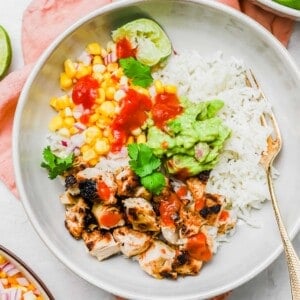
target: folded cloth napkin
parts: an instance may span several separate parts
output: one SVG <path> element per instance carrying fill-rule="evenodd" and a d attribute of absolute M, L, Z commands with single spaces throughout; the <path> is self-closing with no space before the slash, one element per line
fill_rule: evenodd
<path fill-rule="evenodd" d="M 11 154 L 11 137 L 13 118 L 18 98 L 21 90 L 35 62 L 51 41 L 73 23 L 80 18 L 93 10 L 111 2 L 110 0 L 40 0 L 33 0 L 24 13 L 23 17 L 22 36 L 23 55 L 25 66 L 21 69 L 13 72 L 6 76 L 0 83 L 0 166 L 0 178 L 15 195 L 18 196 L 15 183 L 13 169 Z M 247 0 L 220 0 L 220 1 L 235 8 L 254 18 L 270 31 L 286 46 L 287 46 L 293 27 L 293 21 L 280 17 L 276 16 L 257 7 Z M 227 296 L 223 295 L 217 299 L 223 299 Z"/>

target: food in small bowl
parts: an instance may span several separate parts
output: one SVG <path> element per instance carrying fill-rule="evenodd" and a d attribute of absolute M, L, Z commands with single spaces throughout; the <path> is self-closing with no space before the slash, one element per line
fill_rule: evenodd
<path fill-rule="evenodd" d="M 30 268 L 23 262 L 11 252 L 2 246 L 0 246 L 0 299 L 15 300 L 50 300 L 54 299 L 54 298 L 44 284 Z"/>

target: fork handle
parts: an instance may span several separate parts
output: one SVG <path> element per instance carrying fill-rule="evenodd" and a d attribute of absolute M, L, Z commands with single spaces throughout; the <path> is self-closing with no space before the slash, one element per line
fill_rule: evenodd
<path fill-rule="evenodd" d="M 272 183 L 271 168 L 268 168 L 267 175 L 268 183 L 270 191 L 271 199 L 273 206 L 277 223 L 280 233 L 283 244 L 284 249 L 287 262 L 290 282 L 291 287 L 292 299 L 295 300 L 300 300 L 300 261 L 290 240 L 283 222 L 281 216 L 277 201 Z"/>

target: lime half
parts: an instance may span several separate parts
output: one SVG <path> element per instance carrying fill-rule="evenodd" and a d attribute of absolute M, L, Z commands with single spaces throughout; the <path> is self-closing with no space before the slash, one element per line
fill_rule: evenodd
<path fill-rule="evenodd" d="M 137 48 L 136 58 L 142 63 L 149 66 L 153 66 L 166 58 L 171 54 L 172 50 L 171 42 L 166 34 L 160 26 L 155 22 L 149 19 L 142 18 L 130 22 L 124 25 L 116 30 L 112 32 L 112 39 L 116 42 L 121 39 L 125 37 L 129 39 L 132 45 Z"/>
<path fill-rule="evenodd" d="M 12 56 L 12 52 L 10 39 L 5 29 L 0 25 L 0 79 L 2 79 L 8 70 L 11 63 Z"/>

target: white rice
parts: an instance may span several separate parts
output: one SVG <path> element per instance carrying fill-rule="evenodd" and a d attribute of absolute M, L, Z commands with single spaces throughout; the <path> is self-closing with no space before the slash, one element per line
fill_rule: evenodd
<path fill-rule="evenodd" d="M 261 126 L 260 117 L 263 112 L 270 110 L 270 104 L 260 99 L 260 92 L 257 88 L 247 87 L 245 79 L 247 70 L 242 61 L 232 58 L 224 59 L 221 53 L 216 53 L 209 57 L 203 57 L 195 51 L 186 51 L 170 58 L 166 67 L 154 73 L 153 77 L 160 80 L 166 84 L 175 84 L 179 89 L 179 95 L 184 95 L 194 102 L 211 100 L 217 98 L 223 100 L 225 104 L 219 115 L 232 131 L 231 137 L 226 143 L 219 162 L 212 172 L 207 187 L 208 192 L 221 194 L 226 196 L 227 200 L 231 202 L 239 217 L 249 221 L 251 208 L 261 208 L 261 203 L 270 198 L 264 170 L 260 164 L 261 153 L 266 149 L 266 141 L 272 129 Z"/>

